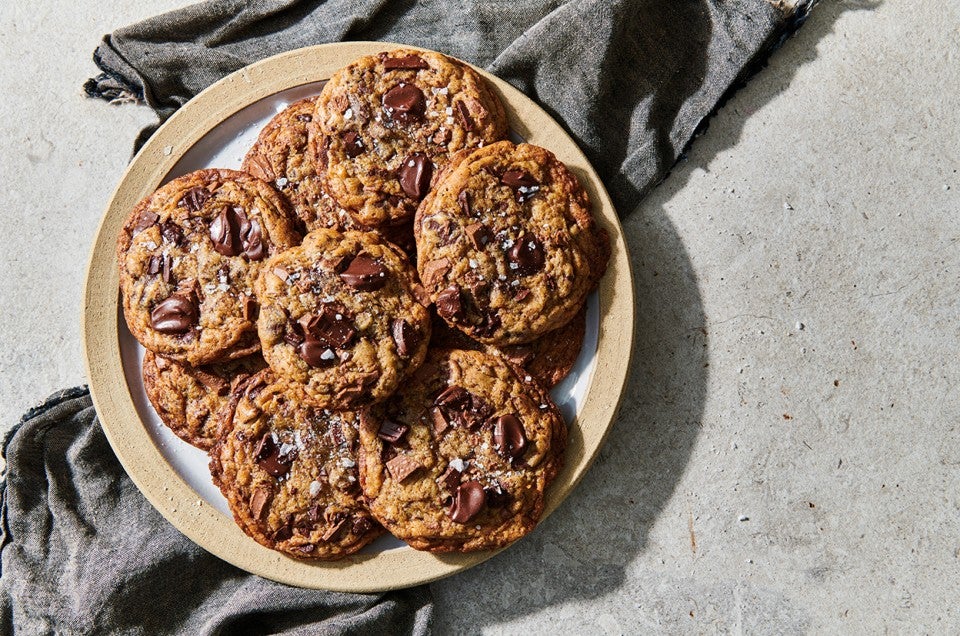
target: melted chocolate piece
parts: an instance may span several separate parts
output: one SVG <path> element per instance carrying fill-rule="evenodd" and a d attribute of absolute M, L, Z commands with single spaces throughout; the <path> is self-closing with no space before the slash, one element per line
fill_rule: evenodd
<path fill-rule="evenodd" d="M 286 476 L 298 454 L 297 450 L 294 449 L 284 454 L 280 454 L 280 449 L 274 441 L 272 434 L 266 433 L 261 439 L 254 452 L 254 460 L 260 468 L 275 478 L 280 479 Z"/>
<path fill-rule="evenodd" d="M 178 207 L 184 207 L 191 212 L 198 212 L 212 195 L 212 193 L 204 187 L 200 186 L 196 186 L 186 191 L 178 202 Z"/>
<path fill-rule="evenodd" d="M 516 458 L 522 455 L 527 446 L 527 440 L 522 423 L 515 415 L 509 414 L 495 418 L 493 429 L 493 435 L 494 449 L 501 455 L 508 458 Z"/>
<path fill-rule="evenodd" d="M 394 480 L 401 483 L 416 471 L 422 467 L 420 463 L 406 455 L 398 455 L 386 463 L 387 467 Z"/>
<path fill-rule="evenodd" d="M 456 107 L 456 112 L 463 128 L 468 132 L 472 131 L 474 126 L 467 106 L 462 101 L 458 101 L 455 103 Z"/>
<path fill-rule="evenodd" d="M 438 314 L 446 320 L 454 322 L 461 320 L 464 316 L 460 289 L 454 285 L 440 292 L 436 299 L 436 306 Z"/>
<path fill-rule="evenodd" d="M 158 215 L 148 210 L 143 210 L 139 216 L 136 223 L 133 228 L 132 235 L 135 235 L 147 229 L 157 223 L 159 219 Z"/>
<path fill-rule="evenodd" d="M 155 275 L 160 273 L 164 260 L 165 260 L 163 254 L 158 256 L 151 256 L 148 263 L 147 273 L 151 275 Z"/>
<path fill-rule="evenodd" d="M 349 131 L 342 136 L 342 138 L 346 152 L 349 158 L 354 158 L 362 154 L 365 150 L 362 138 L 354 131 Z"/>
<path fill-rule="evenodd" d="M 161 235 L 164 241 L 170 243 L 175 246 L 182 246 L 184 239 L 183 230 L 175 223 L 171 219 L 161 224 Z"/>
<path fill-rule="evenodd" d="M 471 203 L 469 194 L 467 190 L 463 190 L 457 195 L 457 200 L 462 212 L 466 216 L 472 216 L 471 209 Z"/>
<path fill-rule="evenodd" d="M 240 226 L 246 219 L 241 219 L 235 208 L 229 207 L 223 207 L 217 217 L 209 225 L 209 235 L 215 251 L 224 256 L 236 256 L 242 253 L 242 244 L 240 234 Z"/>
<path fill-rule="evenodd" d="M 430 68 L 428 63 L 415 54 L 402 57 L 394 58 L 389 58 L 383 61 L 385 71 L 386 70 L 404 69 L 402 70 L 423 69 Z"/>
<path fill-rule="evenodd" d="M 427 285 L 433 286 L 441 280 L 451 268 L 451 262 L 449 258 L 444 257 L 442 258 L 430 261 L 424 264 L 423 269 L 423 282 Z"/>
<path fill-rule="evenodd" d="M 254 518 L 262 521 L 268 509 L 268 505 L 273 496 L 273 491 L 269 487 L 263 486 L 258 486 L 254 491 L 250 499 L 249 504 L 251 512 Z"/>
<path fill-rule="evenodd" d="M 262 232 L 259 223 L 255 220 L 250 220 L 241 225 L 240 232 L 241 243 L 243 248 L 243 253 L 249 260 L 254 261 L 261 260 L 266 257 L 266 250 L 262 238 Z"/>
<path fill-rule="evenodd" d="M 417 331 L 408 323 L 402 319 L 397 319 L 392 324 L 392 336 L 397 346 L 397 350 L 400 355 L 405 357 L 411 355 L 415 350 L 420 341 L 420 337 Z"/>
<path fill-rule="evenodd" d="M 538 181 L 527 172 L 520 170 L 511 170 L 505 172 L 501 177 L 500 182 L 514 190 L 515 196 L 518 203 L 522 203 L 532 197 L 539 191 L 540 185 Z"/>
<path fill-rule="evenodd" d="M 346 284 L 360 291 L 374 291 L 383 287 L 386 282 L 387 271 L 384 266 L 365 253 L 355 256 L 348 266 L 339 276 Z"/>
<path fill-rule="evenodd" d="M 460 484 L 456 491 L 452 504 L 447 513 L 451 520 L 457 523 L 467 523 L 477 515 L 484 508 L 486 501 L 486 494 L 481 484 L 478 481 L 472 480 Z"/>
<path fill-rule="evenodd" d="M 312 367 L 319 367 L 331 364 L 336 360 L 336 355 L 332 348 L 325 343 L 317 339 L 311 335 L 307 335 L 302 342 L 296 346 L 298 356 Z"/>
<path fill-rule="evenodd" d="M 417 86 L 410 84 L 399 84 L 385 93 L 382 100 L 383 105 L 389 118 L 400 123 L 412 123 L 421 121 L 425 112 L 426 102 L 424 94 Z"/>
<path fill-rule="evenodd" d="M 510 494 L 499 481 L 495 486 L 491 486 L 484 489 L 486 497 L 486 505 L 492 508 L 498 508 L 507 504 L 510 499 Z"/>
<path fill-rule="evenodd" d="M 162 333 L 173 334 L 181 334 L 190 330 L 198 318 L 198 309 L 192 296 L 180 293 L 175 293 L 157 304 L 151 313 L 151 325 L 153 329 Z"/>
<path fill-rule="evenodd" d="M 479 250 L 482 249 L 494 239 L 494 234 L 489 228 L 481 223 L 474 223 L 467 226 L 465 230 L 474 247 Z"/>
<path fill-rule="evenodd" d="M 518 266 L 512 269 L 521 275 L 532 275 L 542 270 L 545 262 L 545 256 L 543 246 L 534 235 L 527 235 L 516 241 L 516 242 L 507 254 L 509 262 Z"/>
<path fill-rule="evenodd" d="M 398 176 L 402 190 L 409 197 L 418 200 L 422 200 L 429 190 L 433 169 L 433 163 L 425 153 L 414 153 L 404 159 L 399 170 Z"/>
<path fill-rule="evenodd" d="M 407 433 L 409 429 L 408 425 L 400 424 L 388 419 L 384 419 L 379 428 L 378 433 L 379 438 L 387 442 L 394 444 L 400 441 Z"/>
<path fill-rule="evenodd" d="M 244 319 L 250 321 L 254 321 L 257 319 L 259 311 L 259 305 L 253 297 L 244 295 L 242 297 L 242 314 Z"/>
<path fill-rule="evenodd" d="M 438 483 L 444 486 L 448 491 L 455 491 L 461 481 L 462 475 L 461 471 L 457 470 L 450 465 L 448 465 L 445 471 L 438 479 Z"/>

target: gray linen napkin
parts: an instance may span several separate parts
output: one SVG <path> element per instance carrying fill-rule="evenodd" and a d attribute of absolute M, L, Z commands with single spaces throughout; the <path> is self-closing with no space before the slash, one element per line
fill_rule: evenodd
<path fill-rule="evenodd" d="M 303 46 L 346 40 L 386 40 L 432 48 L 484 67 L 537 100 L 573 135 L 599 173 L 622 215 L 632 210 L 643 193 L 662 179 L 726 92 L 753 72 L 769 52 L 805 18 L 814 0 L 545 0 L 391 2 L 384 0 L 259 0 L 211 0 L 121 29 L 105 37 L 93 56 L 103 73 L 85 84 L 88 95 L 122 101 L 145 101 L 164 120 L 197 93 L 225 75 L 259 59 Z M 152 126 L 141 132 L 136 148 L 157 128 Z"/>
<path fill-rule="evenodd" d="M 255 60 L 297 47 L 343 40 L 391 40 L 437 49 L 487 68 L 533 97 L 567 128 L 596 166 L 622 214 L 634 209 L 641 195 L 663 178 L 724 96 L 757 69 L 769 52 L 802 22 L 815 0 L 620 0 L 423 2 L 376 0 L 212 0 L 123 28 L 105 37 L 93 56 L 102 73 L 84 86 L 88 95 L 118 102 L 146 102 L 162 121 L 207 85 Z M 60 392 L 26 415 L 3 443 L 7 466 L 0 487 L 0 635 L 18 628 L 27 633 L 392 633 L 429 631 L 432 607 L 427 587 L 382 595 L 353 595 L 300 590 L 259 579 L 210 556 L 177 532 L 146 502 L 123 471 L 104 438 L 85 387 Z M 136 148 L 157 128 L 153 126 L 141 132 Z"/>
<path fill-rule="evenodd" d="M 26 414 L 4 441 L 5 480 L 0 483 L 0 546 L 0 633 L 47 634 L 251 634 L 428 633 L 433 612 L 427 587 L 370 596 L 297 589 L 250 575 L 207 553 L 180 534 L 144 499 L 117 461 L 102 431 L 86 388 L 64 390 Z"/>

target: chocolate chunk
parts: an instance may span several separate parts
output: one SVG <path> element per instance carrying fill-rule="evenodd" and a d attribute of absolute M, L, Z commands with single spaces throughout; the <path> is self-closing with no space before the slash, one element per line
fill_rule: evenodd
<path fill-rule="evenodd" d="M 457 523 L 467 523 L 477 515 L 484 508 L 486 501 L 486 495 L 482 486 L 478 481 L 472 480 L 460 484 L 456 491 L 453 501 L 452 506 L 448 509 L 447 513 L 451 520 Z"/>
<path fill-rule="evenodd" d="M 181 293 L 175 293 L 157 304 L 151 313 L 151 325 L 153 329 L 162 333 L 175 334 L 181 334 L 189 331 L 198 318 L 198 309 L 192 296 Z"/>
<path fill-rule="evenodd" d="M 194 377 L 209 391 L 217 395 L 222 396 L 226 395 L 230 385 L 229 381 L 218 375 L 209 372 L 200 367 L 194 367 Z"/>
<path fill-rule="evenodd" d="M 501 183 L 515 189 L 522 187 L 530 187 L 539 185 L 539 182 L 528 173 L 522 170 L 510 170 L 503 173 L 500 179 Z"/>
<path fill-rule="evenodd" d="M 526 235 L 517 241 L 508 252 L 507 257 L 511 264 L 517 266 L 510 268 L 522 275 L 531 275 L 536 273 L 542 269 L 545 262 L 545 257 L 543 247 L 536 237 L 531 235 Z"/>
<path fill-rule="evenodd" d="M 274 440 L 272 434 L 266 433 L 261 439 L 254 452 L 254 459 L 258 466 L 272 476 L 278 479 L 283 478 L 288 473 L 293 462 L 299 453 L 294 449 L 282 455 L 279 448 Z"/>
<path fill-rule="evenodd" d="M 343 143 L 348 157 L 353 158 L 357 157 L 365 151 L 363 140 L 362 140 L 356 131 L 349 131 L 342 136 Z"/>
<path fill-rule="evenodd" d="M 449 258 L 445 257 L 427 262 L 423 267 L 423 282 L 429 286 L 435 286 L 446 274 L 451 268 L 451 262 Z"/>
<path fill-rule="evenodd" d="M 446 320 L 455 322 L 460 320 L 464 317 L 460 289 L 454 285 L 449 287 L 441 292 L 435 300 L 438 314 Z"/>
<path fill-rule="evenodd" d="M 255 153 L 247 156 L 245 160 L 246 166 L 246 171 L 253 176 L 267 182 L 273 182 L 276 177 L 272 167 L 266 158 L 259 154 Z"/>
<path fill-rule="evenodd" d="M 322 541 L 329 541 L 334 538 L 341 529 L 346 525 L 348 518 L 345 516 L 341 516 L 335 518 L 322 537 Z"/>
<path fill-rule="evenodd" d="M 466 389 L 458 385 L 451 385 L 442 391 L 434 400 L 435 405 L 443 408 L 448 411 L 461 411 L 470 409 L 472 402 L 472 394 Z"/>
<path fill-rule="evenodd" d="M 319 367 L 332 364 L 336 359 L 336 355 L 332 348 L 324 342 L 317 339 L 311 335 L 307 335 L 302 342 L 297 345 L 297 355 L 312 367 Z"/>
<path fill-rule="evenodd" d="M 440 436 L 449 428 L 449 423 L 442 410 L 438 407 L 434 407 L 430 409 L 430 413 L 433 424 L 433 430 L 434 436 L 438 438 Z"/>
<path fill-rule="evenodd" d="M 462 476 L 462 472 L 456 469 L 452 466 L 449 463 L 444 473 L 436 481 L 450 491 L 455 491 L 460 484 Z"/>
<path fill-rule="evenodd" d="M 259 312 L 259 308 L 258 304 L 254 298 L 250 296 L 242 295 L 242 314 L 244 319 L 250 321 L 255 321 Z"/>
<path fill-rule="evenodd" d="M 493 508 L 498 508 L 507 504 L 510 499 L 510 494 L 499 481 L 496 485 L 485 488 L 486 502 L 487 506 Z"/>
<path fill-rule="evenodd" d="M 394 480 L 401 483 L 412 474 L 422 467 L 420 463 L 408 456 L 400 454 L 387 462 L 387 467 Z"/>
<path fill-rule="evenodd" d="M 411 355 L 416 349 L 420 341 L 419 332 L 403 319 L 397 319 L 392 324 L 392 336 L 397 346 L 397 350 L 400 355 L 405 357 Z"/>
<path fill-rule="evenodd" d="M 365 517 L 356 517 L 352 523 L 351 532 L 356 536 L 361 536 L 370 531 L 373 525 L 369 519 Z"/>
<path fill-rule="evenodd" d="M 266 250 L 262 238 L 262 232 L 259 223 L 255 220 L 249 220 L 242 224 L 240 228 L 240 237 L 244 255 L 251 261 L 259 261 L 266 257 Z"/>
<path fill-rule="evenodd" d="M 479 323 L 474 326 L 474 330 L 477 335 L 483 338 L 487 338 L 492 337 L 497 330 L 501 327 L 502 323 L 500 316 L 491 309 L 483 314 Z"/>
<path fill-rule="evenodd" d="M 403 123 L 411 123 L 421 121 L 424 115 L 426 104 L 425 96 L 416 85 L 402 83 L 388 90 L 383 97 L 382 102 L 390 119 Z"/>
<path fill-rule="evenodd" d="M 473 130 L 473 122 L 470 116 L 469 110 L 462 100 L 455 102 L 457 115 L 464 129 L 469 132 Z"/>
<path fill-rule="evenodd" d="M 470 195 L 466 190 L 462 190 L 458 195 L 457 200 L 463 214 L 468 217 L 473 215 L 471 213 L 471 208 Z"/>
<path fill-rule="evenodd" d="M 519 287 L 513 297 L 513 300 L 520 302 L 530 295 L 531 291 L 525 287 Z"/>
<path fill-rule="evenodd" d="M 187 190 L 178 202 L 178 206 L 184 207 L 191 212 L 198 212 L 212 195 L 212 193 L 204 187 L 200 186 L 196 186 Z"/>
<path fill-rule="evenodd" d="M 291 329 L 291 330 L 286 331 L 283 337 L 284 342 L 297 349 L 304 339 L 303 335 L 295 330 Z"/>
<path fill-rule="evenodd" d="M 155 275 L 160 273 L 164 260 L 164 255 L 155 256 L 150 257 L 148 264 L 147 273 L 151 275 Z"/>
<path fill-rule="evenodd" d="M 272 534 L 271 539 L 276 542 L 280 542 L 288 540 L 293 536 L 293 515 L 288 515 L 283 525 L 281 526 Z"/>
<path fill-rule="evenodd" d="M 295 546 L 296 550 L 306 555 L 312 554 L 316 547 L 313 543 L 306 543 L 301 545 Z"/>
<path fill-rule="evenodd" d="M 404 159 L 399 170 L 399 179 L 401 188 L 406 195 L 417 200 L 422 200 L 429 190 L 433 169 L 433 163 L 425 153 L 413 153 Z"/>
<path fill-rule="evenodd" d="M 184 237 L 182 229 L 177 224 L 170 220 L 168 220 L 161 224 L 161 235 L 164 241 L 176 246 L 181 246 L 184 241 Z"/>
<path fill-rule="evenodd" d="M 390 443 L 397 443 L 405 436 L 409 429 L 406 425 L 398 423 L 388 419 L 384 419 L 379 428 L 378 433 L 378 437 L 383 440 Z"/>
<path fill-rule="evenodd" d="M 168 284 L 172 282 L 172 264 L 173 258 L 169 255 L 162 259 L 162 280 Z"/>
<path fill-rule="evenodd" d="M 233 207 L 223 207 L 215 219 L 209 225 L 209 235 L 215 251 L 225 256 L 238 256 L 242 251 L 242 244 L 240 234 L 240 228 L 243 221 Z"/>
<path fill-rule="evenodd" d="M 323 135 L 316 154 L 317 157 L 318 167 L 321 171 L 327 171 L 329 160 L 330 136 Z"/>
<path fill-rule="evenodd" d="M 348 255 L 342 255 L 325 261 L 324 262 L 324 266 L 335 273 L 339 274 L 344 271 L 351 261 L 353 259 Z"/>
<path fill-rule="evenodd" d="M 348 285 L 360 291 L 374 291 L 383 287 L 386 282 L 387 269 L 381 264 L 365 253 L 361 253 L 354 257 L 347 268 L 339 276 Z"/>
<path fill-rule="evenodd" d="M 308 123 L 312 121 L 312 116 L 309 114 L 305 113 L 301 113 L 296 116 L 296 120 L 304 123 Z"/>
<path fill-rule="evenodd" d="M 268 509 L 268 504 L 272 498 L 273 494 L 272 489 L 266 486 L 257 486 L 252 494 L 249 503 L 251 512 L 254 518 L 258 520 L 263 520 L 264 514 Z"/>
<path fill-rule="evenodd" d="M 159 220 L 159 216 L 149 210 L 143 210 L 140 214 L 133 228 L 132 234 L 135 235 L 153 226 Z"/>
<path fill-rule="evenodd" d="M 430 67 L 423 59 L 416 55 L 410 55 L 402 57 L 384 59 L 384 69 L 389 70 L 402 69 L 406 70 L 415 69 L 426 69 Z"/>
<path fill-rule="evenodd" d="M 477 250 L 482 249 L 493 240 L 494 236 L 493 232 L 487 227 L 481 223 L 474 223 L 469 225 L 465 228 L 466 232 L 472 243 Z"/>
<path fill-rule="evenodd" d="M 307 511 L 307 517 L 310 522 L 316 524 L 321 518 L 321 510 L 319 505 L 312 505 Z"/>
<path fill-rule="evenodd" d="M 500 181 L 514 190 L 515 196 L 518 203 L 522 203 L 529 199 L 539 191 L 540 185 L 538 181 L 527 172 L 520 170 L 511 170 L 504 173 L 501 177 Z"/>
<path fill-rule="evenodd" d="M 494 449 L 501 455 L 509 458 L 515 458 L 521 456 L 527 447 L 527 441 L 522 423 L 515 415 L 509 414 L 495 418 L 493 432 Z"/>
<path fill-rule="evenodd" d="M 531 346 L 527 345 L 513 345 L 511 346 L 499 347 L 501 354 L 514 364 L 521 366 L 525 366 L 531 363 L 536 356 Z"/>

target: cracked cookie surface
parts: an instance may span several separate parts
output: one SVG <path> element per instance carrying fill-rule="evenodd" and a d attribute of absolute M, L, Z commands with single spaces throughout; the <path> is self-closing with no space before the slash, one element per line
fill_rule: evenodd
<path fill-rule="evenodd" d="M 415 548 L 439 552 L 491 549 L 505 546 L 531 531 L 539 520 L 544 506 L 544 493 L 562 465 L 567 426 L 545 390 L 532 381 L 524 381 L 523 373 L 499 357 L 476 351 L 434 349 L 409 383 L 384 405 L 384 418 L 364 420 L 361 425 L 360 478 L 371 512 L 386 529 Z"/>
<path fill-rule="evenodd" d="M 302 394 L 302 387 L 278 378 L 268 369 L 242 382 L 234 390 L 223 436 L 211 451 L 210 471 L 214 481 L 226 498 L 237 523 L 247 534 L 263 545 L 298 558 L 329 560 L 338 559 L 357 551 L 382 533 L 382 529 L 372 518 L 360 499 L 356 457 L 359 422 L 363 416 L 356 412 L 331 412 L 310 405 Z"/>
<path fill-rule="evenodd" d="M 587 194 L 574 175 L 548 149 L 506 141 L 456 155 L 418 210 L 414 224 L 420 277 L 443 320 L 484 344 L 511 345 L 527 343 L 568 323 L 584 304 L 587 294 L 597 285 L 609 258 L 608 234 L 595 223 Z"/>
<path fill-rule="evenodd" d="M 175 362 L 147 350 L 144 354 L 142 369 L 144 388 L 150 401 L 163 423 L 181 439 L 202 450 L 209 450 L 217 440 L 218 431 L 224 416 L 223 410 L 229 403 L 231 387 L 246 377 L 263 369 L 267 365 L 260 355 L 256 354 L 233 361 L 193 367 Z"/>
<path fill-rule="evenodd" d="M 445 167 L 451 154 L 463 149 L 477 147 L 505 138 L 507 131 L 506 115 L 498 96 L 478 73 L 463 63 L 435 52 L 402 49 L 363 57 L 332 75 L 317 101 L 317 123 L 323 136 L 318 152 L 327 191 L 361 225 L 372 228 L 409 221 L 433 181 L 433 175 Z"/>
<path fill-rule="evenodd" d="M 308 234 L 302 245 L 271 258 L 256 283 L 256 294 L 261 306 L 258 329 L 265 359 L 280 376 L 303 384 L 307 395 L 318 405 L 333 408 L 351 408 L 385 400 L 423 361 L 430 336 L 430 317 L 423 303 L 428 303 L 412 265 L 398 248 L 374 233 L 318 229 Z"/>
<path fill-rule="evenodd" d="M 260 349 L 255 327 L 256 305 L 252 296 L 253 282 L 267 258 L 300 242 L 294 219 L 286 204 L 268 184 L 245 173 L 231 170 L 208 169 L 190 173 L 167 183 L 137 205 L 118 236 L 117 253 L 124 315 L 131 333 L 146 348 L 178 362 L 197 365 L 243 357 Z"/>
<path fill-rule="evenodd" d="M 244 158 L 241 169 L 260 179 L 272 184 L 289 203 L 308 231 L 320 227 L 344 230 L 357 229 L 348 214 L 323 190 L 322 179 L 317 162 L 317 129 L 313 123 L 316 107 L 316 95 L 293 103 L 273 117 L 260 133 L 256 142 Z"/>

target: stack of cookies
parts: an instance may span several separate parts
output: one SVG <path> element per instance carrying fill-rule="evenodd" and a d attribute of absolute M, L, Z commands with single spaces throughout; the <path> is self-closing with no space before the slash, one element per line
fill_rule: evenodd
<path fill-rule="evenodd" d="M 226 497 L 238 526 L 261 544 L 301 559 L 337 559 L 357 551 L 386 530 L 417 549 L 441 552 L 499 548 L 530 532 L 542 514 L 545 491 L 562 466 L 567 427 L 547 391 L 570 371 L 584 339 L 584 301 L 604 273 L 609 253 L 607 234 L 595 225 L 587 196 L 575 176 L 547 149 L 508 141 L 505 111 L 494 90 L 470 67 L 432 51 L 397 50 L 361 58 L 333 75 L 318 96 L 291 104 L 265 127 L 239 170 L 209 169 L 187 174 L 164 185 L 134 208 L 117 239 L 123 309 L 129 329 L 147 351 L 143 363 L 144 386 L 162 421 L 184 440 L 210 453 L 211 476 Z"/>

